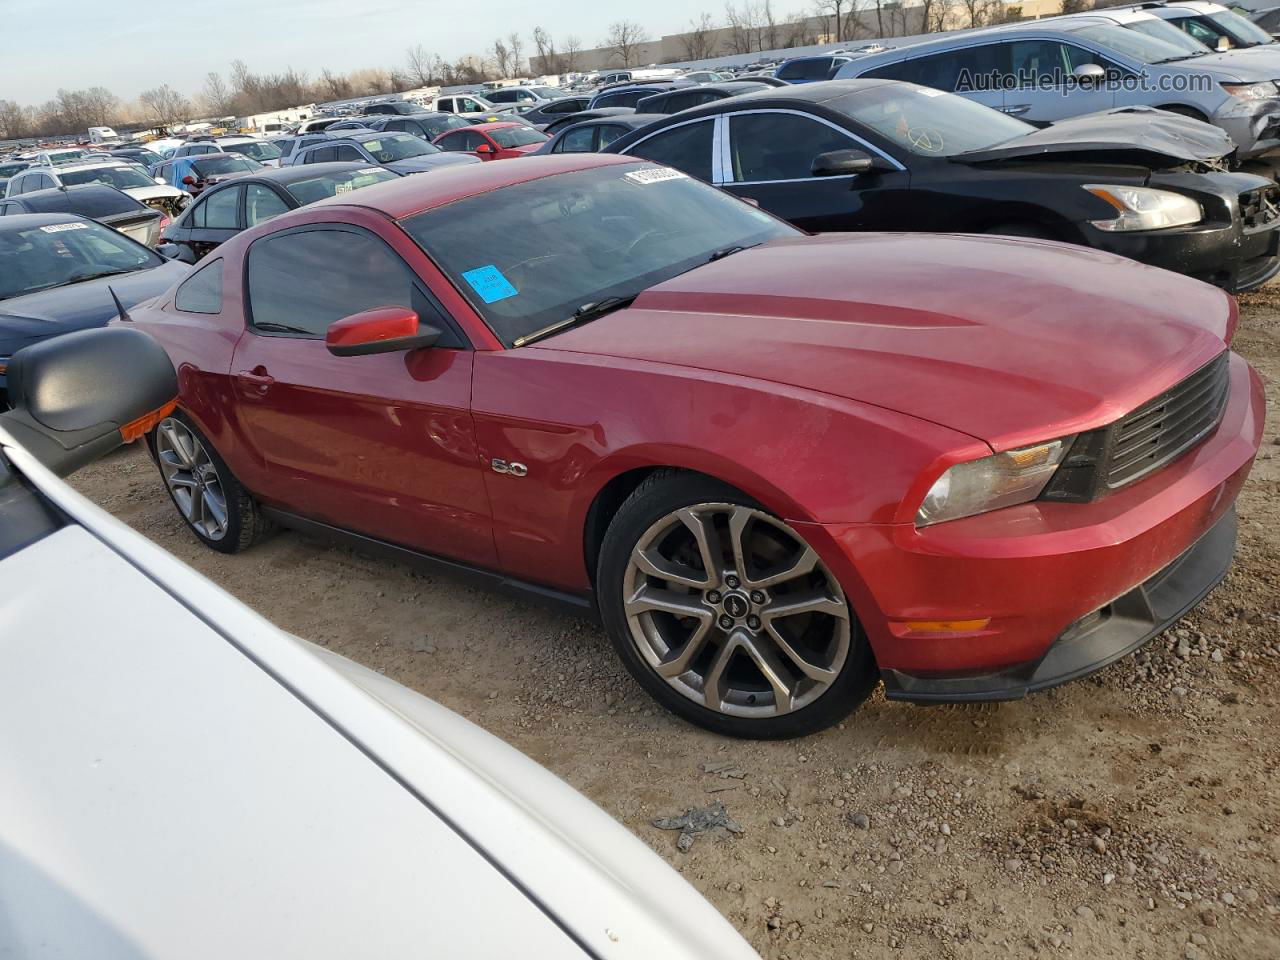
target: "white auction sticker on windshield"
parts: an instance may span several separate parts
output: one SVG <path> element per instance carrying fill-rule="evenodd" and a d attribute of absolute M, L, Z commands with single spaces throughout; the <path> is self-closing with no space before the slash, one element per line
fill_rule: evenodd
<path fill-rule="evenodd" d="M 685 174 L 677 170 L 669 168 L 659 168 L 633 171 L 625 174 L 625 179 L 638 184 L 647 184 L 677 179 L 688 178 Z"/>
<path fill-rule="evenodd" d="M 75 222 L 70 223 L 56 224 L 43 226 L 39 229 L 46 233 L 58 233 L 73 230 L 78 230 L 87 229 L 87 224 Z"/>

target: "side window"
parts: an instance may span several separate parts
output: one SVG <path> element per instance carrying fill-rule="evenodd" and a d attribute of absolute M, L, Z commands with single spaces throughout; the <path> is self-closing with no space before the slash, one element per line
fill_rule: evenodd
<path fill-rule="evenodd" d="M 53 177 L 49 175 L 41 174 L 34 178 L 36 185 L 27 191 L 31 193 L 31 189 L 37 190 L 55 188 L 57 184 Z"/>
<path fill-rule="evenodd" d="M 173 164 L 170 162 L 165 162 L 156 168 L 155 175 L 163 180 L 167 183 L 172 183 L 171 174 Z"/>
<path fill-rule="evenodd" d="M 579 109 L 579 104 L 581 101 L 570 98 L 564 98 L 563 100 L 555 101 L 543 107 L 543 112 L 549 114 L 563 114 L 575 112 Z"/>
<path fill-rule="evenodd" d="M 402 119 L 390 120 L 381 128 L 386 131 L 405 132 L 415 132 L 411 130 L 408 122 Z"/>
<path fill-rule="evenodd" d="M 329 324 L 350 315 L 382 306 L 405 306 L 415 310 L 422 319 L 447 331 L 442 345 L 457 346 L 461 343 L 450 334 L 451 326 L 428 299 L 418 291 L 412 271 L 379 239 L 359 231 L 321 229 L 272 235 L 252 244 L 247 261 L 248 286 L 251 326 L 260 332 L 277 333 L 280 327 L 305 329 L 307 338 L 323 338 Z M 307 284 L 298 285 L 297 277 L 309 277 Z"/>
<path fill-rule="evenodd" d="M 1067 46 L 1056 40 L 1027 40 L 1009 43 L 1010 68 L 1019 86 L 1042 84 L 1062 85 L 1072 69 L 1068 64 Z"/>
<path fill-rule="evenodd" d="M 803 78 L 813 81 L 826 80 L 831 72 L 832 66 L 832 60 L 828 57 L 818 57 L 807 62 Z"/>
<path fill-rule="evenodd" d="M 453 133 L 440 139 L 436 146 L 445 151 L 455 152 L 464 150 L 463 141 L 463 133 Z"/>
<path fill-rule="evenodd" d="M 203 227 L 211 229 L 237 229 L 239 225 L 239 212 L 240 199 L 243 194 L 243 186 L 222 189 L 210 194 L 203 204 Z"/>
<path fill-rule="evenodd" d="M 729 120 L 731 141 L 732 179 L 736 182 L 748 182 L 804 179 L 811 176 L 812 162 L 817 155 L 831 151 L 854 148 L 859 145 L 846 135 L 814 119 L 797 115 L 771 112 L 732 115 Z"/>
<path fill-rule="evenodd" d="M 614 124 L 599 127 L 599 148 L 602 148 L 621 136 L 628 132 L 627 127 Z"/>
<path fill-rule="evenodd" d="M 639 156 L 663 164 L 674 167 L 693 176 L 709 181 L 712 177 L 712 159 L 713 119 L 679 125 L 660 132 L 636 144 L 627 151 L 631 155 Z"/>
<path fill-rule="evenodd" d="M 328 162 L 336 159 L 337 147 L 321 147 L 309 151 L 303 158 L 303 163 L 315 163 Z"/>
<path fill-rule="evenodd" d="M 256 183 L 245 185 L 245 199 L 246 225 L 250 227 L 286 212 L 290 209 L 275 191 L 265 186 Z"/>
<path fill-rule="evenodd" d="M 182 312 L 206 314 L 218 314 L 222 311 L 223 261 L 219 259 L 200 268 L 178 287 L 175 299 L 175 308 Z"/>
<path fill-rule="evenodd" d="M 776 72 L 776 76 L 781 79 L 791 82 L 802 78 L 805 73 L 806 61 L 797 61 L 786 64 Z"/>
<path fill-rule="evenodd" d="M 590 126 L 569 130 L 557 145 L 555 152 L 592 152 L 595 148 L 595 128 Z"/>
<path fill-rule="evenodd" d="M 366 160 L 357 147 L 349 144 L 345 144 L 334 148 L 335 155 L 335 159 L 342 161 L 351 161 L 360 162 Z"/>
<path fill-rule="evenodd" d="M 479 103 L 472 99 L 468 98 L 463 98 L 462 103 L 462 108 L 464 112 L 480 112 L 482 109 Z"/>
<path fill-rule="evenodd" d="M 664 112 L 673 113 L 708 102 L 715 98 L 702 93 L 691 92 L 672 95 L 667 98 Z"/>

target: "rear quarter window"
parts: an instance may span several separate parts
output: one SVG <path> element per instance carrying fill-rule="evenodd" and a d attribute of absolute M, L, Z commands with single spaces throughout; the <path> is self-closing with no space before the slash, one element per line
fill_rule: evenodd
<path fill-rule="evenodd" d="M 219 259 L 200 268 L 178 288 L 175 298 L 175 308 L 181 312 L 204 314 L 218 314 L 222 311 L 223 261 Z"/>

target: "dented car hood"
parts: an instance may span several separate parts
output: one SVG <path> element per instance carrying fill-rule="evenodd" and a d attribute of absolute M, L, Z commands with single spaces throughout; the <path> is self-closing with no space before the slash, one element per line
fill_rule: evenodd
<path fill-rule="evenodd" d="M 1013 159 L 1059 158 L 1064 154 L 1100 153 L 1112 162 L 1120 155 L 1157 166 L 1188 162 L 1214 162 L 1231 153 L 1236 146 L 1228 134 L 1211 124 L 1148 107 L 1125 107 L 1067 119 L 1012 140 L 982 149 L 958 154 L 951 158 L 954 162 L 977 163 Z"/>

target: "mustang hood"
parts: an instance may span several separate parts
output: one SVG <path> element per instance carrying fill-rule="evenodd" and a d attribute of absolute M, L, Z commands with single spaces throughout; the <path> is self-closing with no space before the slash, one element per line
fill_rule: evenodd
<path fill-rule="evenodd" d="M 998 450 L 1106 424 L 1168 388 L 1221 352 L 1233 314 L 1231 298 L 1216 288 L 1169 272 L 1077 246 L 1025 239 L 919 234 L 857 234 L 791 238 L 735 254 L 648 289 L 630 307 L 549 339 L 530 349 L 574 351 L 705 370 L 807 389 L 891 409 L 981 438 Z"/>
<path fill-rule="evenodd" d="M 189 271 L 190 267 L 177 261 L 168 261 L 162 265 L 133 273 L 62 286 L 0 301 L 0 354 L 8 355 L 26 345 L 51 336 L 106 324 L 118 315 L 111 294 L 113 290 L 125 307 L 129 308 L 163 293 Z"/>
<path fill-rule="evenodd" d="M 1216 126 L 1149 107 L 1128 107 L 1066 119 L 1013 140 L 979 150 L 962 153 L 950 158 L 956 162 L 977 163 L 1010 159 L 1061 159 L 1064 154 L 1087 154 L 1082 159 L 1095 159 L 1099 162 L 1138 162 L 1148 166 L 1161 167 L 1188 162 L 1216 162 L 1232 152 L 1236 147 L 1230 136 Z"/>

